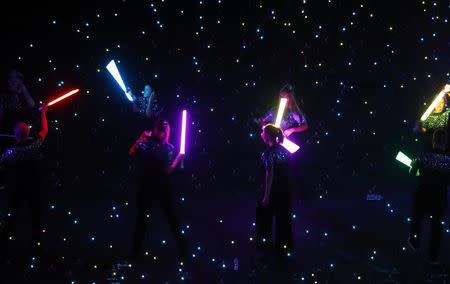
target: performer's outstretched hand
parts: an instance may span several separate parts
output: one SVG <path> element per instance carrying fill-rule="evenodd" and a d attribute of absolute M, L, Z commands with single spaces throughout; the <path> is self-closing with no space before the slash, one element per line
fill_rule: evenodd
<path fill-rule="evenodd" d="M 419 120 L 417 122 L 416 120 L 415 127 L 413 129 L 414 132 L 417 133 L 422 133 L 426 132 L 426 130 L 423 125 L 423 122 Z"/>
<path fill-rule="evenodd" d="M 47 112 L 49 107 L 48 104 L 43 104 L 39 109 L 39 110 L 41 113 L 45 113 Z"/>

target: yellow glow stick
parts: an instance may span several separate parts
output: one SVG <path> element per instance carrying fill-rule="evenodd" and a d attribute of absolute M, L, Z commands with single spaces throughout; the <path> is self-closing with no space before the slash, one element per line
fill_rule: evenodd
<path fill-rule="evenodd" d="M 275 124 L 276 127 L 280 127 L 282 120 L 285 108 L 286 108 L 287 102 L 287 98 L 281 98 L 280 100 L 280 104 L 278 110 L 276 119 Z"/>
<path fill-rule="evenodd" d="M 425 112 L 420 119 L 421 121 L 425 121 L 433 111 L 439 103 L 444 97 L 447 92 L 450 92 L 450 85 L 448 84 L 446 84 L 444 88 L 436 97 Z"/>

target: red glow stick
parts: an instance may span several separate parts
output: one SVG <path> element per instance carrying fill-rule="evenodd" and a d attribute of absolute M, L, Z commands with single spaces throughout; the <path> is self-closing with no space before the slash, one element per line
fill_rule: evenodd
<path fill-rule="evenodd" d="M 55 99 L 49 103 L 48 102 L 48 106 L 54 105 L 55 104 L 62 100 L 63 100 L 79 92 L 81 90 L 77 89 L 73 89 L 75 90 L 70 91 L 67 93 Z"/>
<path fill-rule="evenodd" d="M 54 105 L 55 104 L 62 100 L 63 100 L 79 92 L 81 90 L 77 89 L 73 89 L 75 90 L 72 90 L 65 94 L 55 99 L 49 103 L 48 102 L 48 106 Z M 39 110 L 42 110 L 42 107 L 40 107 Z"/>

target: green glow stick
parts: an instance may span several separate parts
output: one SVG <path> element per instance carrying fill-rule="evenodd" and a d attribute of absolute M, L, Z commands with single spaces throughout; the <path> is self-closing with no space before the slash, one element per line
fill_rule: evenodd
<path fill-rule="evenodd" d="M 405 154 L 400 151 L 399 151 L 396 157 L 396 160 L 411 168 L 412 159 L 411 159 L 405 155 Z"/>

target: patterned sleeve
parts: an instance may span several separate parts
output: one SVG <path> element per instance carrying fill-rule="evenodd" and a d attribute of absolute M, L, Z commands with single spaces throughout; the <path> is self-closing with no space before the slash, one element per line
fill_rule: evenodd
<path fill-rule="evenodd" d="M 273 157 L 269 151 L 267 151 L 263 153 L 261 158 L 264 166 L 266 170 L 273 169 L 274 163 Z"/>
<path fill-rule="evenodd" d="M 172 164 L 174 161 L 176 157 L 176 151 L 174 146 L 172 145 L 170 145 L 167 152 L 167 164 L 168 166 L 172 165 Z"/>
<path fill-rule="evenodd" d="M 447 127 L 449 116 L 450 111 L 445 111 L 445 112 L 438 114 L 434 114 L 429 116 L 423 123 L 424 128 L 432 130 L 440 128 L 444 128 Z"/>
<path fill-rule="evenodd" d="M 135 150 L 136 154 L 140 155 L 141 153 L 145 152 L 148 148 L 148 144 L 145 142 L 140 142 L 136 145 Z"/>
<path fill-rule="evenodd" d="M 0 158 L 0 165 L 5 166 L 12 165 L 24 161 L 34 159 L 40 159 L 41 153 L 42 139 L 38 136 L 33 139 L 33 142 L 26 146 L 22 147 L 13 147 L 9 148 L 4 152 Z"/>
<path fill-rule="evenodd" d="M 2 154 L 0 158 L 0 167 L 4 167 L 8 165 L 11 161 L 13 156 L 13 151 L 10 147 L 9 149 L 6 149 Z"/>
<path fill-rule="evenodd" d="M 273 109 L 271 110 L 262 117 L 262 119 L 261 119 L 263 124 L 273 123 L 275 122 L 274 119 L 275 121 L 274 115 L 274 111 Z"/>

